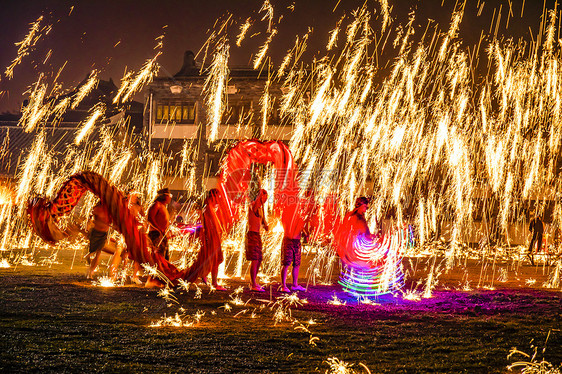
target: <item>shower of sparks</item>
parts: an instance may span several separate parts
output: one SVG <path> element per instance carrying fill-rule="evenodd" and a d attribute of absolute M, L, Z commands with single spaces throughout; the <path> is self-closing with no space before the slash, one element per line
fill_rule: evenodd
<path fill-rule="evenodd" d="M 19 260 L 19 264 L 23 266 L 33 267 L 37 265 L 35 261 L 31 258 L 30 258 L 26 255 Z"/>
<path fill-rule="evenodd" d="M 202 289 L 196 285 L 195 284 L 196 289 L 195 292 L 194 299 L 201 299 L 202 295 Z"/>
<path fill-rule="evenodd" d="M 58 103 L 52 108 L 51 112 L 54 118 L 53 119 L 53 123 L 51 124 L 55 125 L 61 120 L 64 114 L 70 106 L 72 101 L 73 100 L 69 97 L 65 97 L 65 98 L 60 99 Z"/>
<path fill-rule="evenodd" d="M 365 305 L 381 305 L 372 300 L 367 297 L 359 297 L 358 300 L 359 303 Z"/>
<path fill-rule="evenodd" d="M 271 33 L 271 29 L 274 15 L 274 9 L 269 0 L 265 0 L 259 12 L 265 12 L 265 14 L 262 19 L 262 21 L 267 19 L 268 21 L 268 26 L 267 31 Z"/>
<path fill-rule="evenodd" d="M 241 286 L 238 287 L 234 290 L 232 295 L 241 295 L 239 294 L 243 293 L 244 288 Z"/>
<path fill-rule="evenodd" d="M 547 281 L 543 284 L 543 287 L 548 288 L 556 289 L 560 289 L 562 285 L 561 277 L 562 267 L 562 259 L 559 259 L 554 266 L 554 268 L 549 275 L 549 277 Z"/>
<path fill-rule="evenodd" d="M 420 301 L 422 296 L 420 293 L 414 290 L 410 290 L 403 292 L 403 296 L 402 294 L 403 299 L 411 301 Z"/>
<path fill-rule="evenodd" d="M 265 134 L 269 118 L 271 112 L 270 108 L 271 104 L 271 99 L 269 91 L 270 81 L 268 80 L 265 85 L 264 92 L 263 96 L 261 97 L 260 102 L 262 109 L 262 123 L 261 134 Z"/>
<path fill-rule="evenodd" d="M 245 22 L 240 28 L 240 32 L 237 38 L 236 44 L 239 48 L 240 47 L 243 40 L 244 40 L 245 36 L 251 25 L 251 19 L 249 18 L 247 18 Z"/>
<path fill-rule="evenodd" d="M 450 28 L 441 46 L 438 56 L 439 61 L 441 62 L 445 59 L 446 54 L 449 50 L 449 45 L 451 40 L 455 38 L 461 21 L 463 16 L 463 12 L 457 12 L 453 15 L 451 23 Z"/>
<path fill-rule="evenodd" d="M 19 123 L 19 125 L 23 127 L 26 132 L 30 132 L 43 122 L 47 116 L 50 110 L 50 106 L 49 103 L 44 103 L 47 89 L 47 84 L 42 83 L 43 77 L 42 73 L 39 78 L 29 92 L 29 101 L 27 106 L 22 109 L 22 114 Z"/>
<path fill-rule="evenodd" d="M 51 267 L 52 265 L 61 264 L 63 263 L 57 258 L 58 256 L 58 252 L 56 252 L 51 255 L 52 256 L 42 258 L 39 262 L 40 267 L 41 266 L 44 266 Z"/>
<path fill-rule="evenodd" d="M 131 97 L 142 89 L 145 85 L 150 83 L 158 73 L 160 67 L 156 59 L 163 53 L 159 50 L 154 57 L 146 61 L 141 70 L 135 75 L 131 73 L 126 73 L 121 83 L 121 86 L 113 100 L 113 103 L 123 103 L 128 101 Z"/>
<path fill-rule="evenodd" d="M 258 69 L 261 65 L 262 62 L 265 57 L 268 50 L 270 44 L 273 38 L 277 33 L 277 29 L 273 29 L 269 35 L 267 40 L 257 53 L 255 59 L 254 57 L 253 67 L 254 69 Z"/>
<path fill-rule="evenodd" d="M 295 306 L 302 306 L 302 305 L 307 303 L 308 302 L 306 299 L 302 299 L 298 297 L 298 293 L 295 292 L 291 294 L 279 296 L 274 304 L 275 305 L 280 305 L 288 307 Z"/>
<path fill-rule="evenodd" d="M 41 37 L 43 32 L 46 36 L 51 29 L 51 25 L 40 27 L 40 25 L 43 20 L 43 16 L 40 16 L 35 22 L 31 23 L 31 26 L 29 32 L 23 40 L 15 44 L 18 48 L 17 56 L 12 62 L 5 70 L 4 75 L 9 79 L 13 79 L 13 73 L 14 69 L 17 65 L 21 63 L 22 59 L 29 54 L 32 48 L 34 47 Z"/>
<path fill-rule="evenodd" d="M 153 278 L 157 278 L 164 282 L 167 285 L 171 283 L 167 277 L 154 266 L 152 266 L 147 263 L 143 263 L 142 266 L 144 269 L 146 275 Z"/>
<path fill-rule="evenodd" d="M 381 7 L 381 11 L 383 15 L 382 32 L 383 34 L 384 32 L 391 21 L 390 12 L 391 14 L 392 9 L 393 8 L 389 6 L 388 1 L 389 0 L 379 0 L 380 5 Z"/>
<path fill-rule="evenodd" d="M 247 303 L 243 301 L 240 296 L 234 296 L 234 298 L 231 294 L 231 298 L 230 302 L 235 305 L 237 306 L 241 306 L 246 304 Z"/>
<path fill-rule="evenodd" d="M 287 310 L 282 307 L 280 306 L 276 308 L 273 316 L 274 324 L 275 326 L 283 321 L 290 321 L 291 317 L 289 313 L 291 309 Z"/>
<path fill-rule="evenodd" d="M 147 191 L 147 195 L 151 198 L 156 195 L 158 189 L 161 184 L 162 171 L 161 164 L 160 160 L 152 160 L 149 165 L 148 174 L 148 181 L 146 189 Z"/>
<path fill-rule="evenodd" d="M 208 139 L 208 143 L 215 141 L 218 135 L 218 130 L 225 107 L 224 102 L 225 102 L 229 70 L 227 65 L 229 57 L 229 47 L 225 40 L 222 40 L 218 46 L 209 70 L 209 74 L 206 80 L 204 88 L 207 90 L 207 105 L 210 109 L 209 118 L 210 116 L 210 131 Z"/>
<path fill-rule="evenodd" d="M 81 86 L 73 97 L 73 100 L 71 105 L 71 109 L 76 109 L 82 101 L 97 85 L 99 81 L 98 75 L 99 73 L 96 69 L 90 73 L 88 80 Z"/>
<path fill-rule="evenodd" d="M 45 135 L 42 131 L 39 136 L 36 137 L 30 151 L 18 177 L 19 183 L 16 192 L 16 203 L 22 206 L 24 201 L 26 201 L 27 197 L 33 190 L 33 185 L 34 175 L 38 167 L 40 160 L 44 155 L 45 143 Z"/>
<path fill-rule="evenodd" d="M 327 45 L 326 48 L 329 52 L 332 48 L 336 46 L 337 41 L 339 32 L 340 32 L 340 26 L 344 18 L 343 16 L 338 22 L 335 29 L 331 30 L 329 34 L 329 40 Z"/>
<path fill-rule="evenodd" d="M 0 260 L 0 268 L 10 268 L 11 266 L 7 259 L 4 258 Z"/>
<path fill-rule="evenodd" d="M 104 104 L 100 103 L 93 107 L 89 116 L 83 123 L 81 129 L 77 133 L 75 139 L 75 144 L 78 145 L 93 131 L 94 126 L 99 119 L 104 115 L 106 108 Z"/>
<path fill-rule="evenodd" d="M 190 283 L 183 280 L 184 279 L 179 279 L 178 282 L 180 288 L 189 293 Z"/>
<path fill-rule="evenodd" d="M 12 191 L 8 187 L 0 185 L 0 206 L 10 204 L 13 202 L 13 195 Z"/>
<path fill-rule="evenodd" d="M 433 295 L 433 291 L 436 286 L 438 282 L 438 278 L 441 273 L 439 271 L 439 267 L 438 265 L 436 269 L 435 267 L 435 262 L 431 266 L 425 285 L 423 295 L 424 298 L 431 298 Z M 437 258 L 434 257 L 433 261 Z"/>
<path fill-rule="evenodd" d="M 122 155 L 118 156 L 111 172 L 109 176 L 109 180 L 113 183 L 118 183 L 120 180 L 126 168 L 130 161 L 133 156 L 132 150 L 126 150 Z"/>
<path fill-rule="evenodd" d="M 119 102 L 119 98 L 123 96 L 127 90 L 128 89 L 133 77 L 133 71 L 127 71 L 121 80 L 121 84 L 113 100 L 114 104 Z"/>
<path fill-rule="evenodd" d="M 498 280 L 498 282 L 504 283 L 508 281 L 508 274 L 507 269 L 503 268 L 501 270 L 500 268 L 500 273 L 497 280 Z"/>
<path fill-rule="evenodd" d="M 516 43 L 483 38 L 481 60 L 488 58 L 490 73 L 477 73 L 482 69 L 457 38 L 465 10 L 453 12 L 448 32 L 435 29 L 433 40 L 416 40 L 411 27 L 415 15 L 394 34 L 388 1 L 379 0 L 382 28 L 375 27 L 374 14 L 361 7 L 348 19 L 343 17 L 328 35 L 325 55 L 316 56 L 312 66 L 300 60 L 307 48 L 308 35 L 298 36 L 275 74 L 276 66 L 264 63 L 270 43 L 277 30 L 270 28 L 269 40 L 255 53 L 254 68 L 268 74 L 260 108 L 263 140 L 268 140 L 267 121 L 276 109 L 282 122 L 293 125 L 290 147 L 296 161 L 306 172 L 299 182 L 303 189 L 313 189 L 319 201 L 332 194 L 340 197 L 338 209 L 348 211 L 358 195 L 374 194 L 367 214 L 370 224 L 394 210 L 394 227 L 415 223 L 417 236 L 412 248 L 399 248 L 412 256 L 427 257 L 427 278 L 419 281 L 424 290 L 404 292 L 403 299 L 412 300 L 432 296 L 441 274 L 460 260 L 475 254 L 462 243 L 496 226 L 509 243 L 513 238 L 513 227 L 524 227 L 530 208 L 543 213 L 553 209 L 552 228 L 562 224 L 562 183 L 558 175 L 562 133 L 560 125 L 562 109 L 561 44 L 556 40 L 557 14 L 549 11 L 541 36 L 530 50 Z M 30 232 L 24 218 L 24 202 L 35 194 L 53 196 L 66 176 L 86 168 L 97 172 L 117 184 L 126 181 L 141 191 L 144 202 L 152 200 L 168 174 L 165 155 L 146 149 L 137 158 L 134 151 L 119 140 L 108 126 L 99 126 L 102 138 L 94 144 L 84 141 L 105 112 L 99 107 L 91 108 L 90 117 L 81 124 L 73 145 L 69 144 L 61 160 L 55 158 L 53 146 L 48 144 L 43 126 L 50 120 L 55 125 L 69 108 L 76 108 L 98 83 L 97 70 L 73 94 L 57 97 L 61 85 L 48 85 L 43 75 L 29 88 L 29 105 L 22 109 L 21 127 L 36 134 L 34 144 L 22 154 L 11 198 L 4 203 L 0 192 L 0 249 L 34 248 L 40 243 Z M 210 131 L 209 144 L 217 139 L 227 102 L 229 43 L 224 37 L 217 42 L 204 90 Z M 138 73 L 127 72 L 114 99 L 115 104 L 126 102 L 150 82 L 157 72 L 159 51 Z M 338 262 L 333 250 L 322 244 L 311 243 L 313 259 L 307 273 L 312 284 L 328 282 Z M 242 219 L 224 241 L 225 262 L 233 263 L 231 276 L 244 277 L 243 247 L 246 222 Z M 260 276 L 269 280 L 277 275 L 282 233 L 274 230 L 264 235 L 265 257 Z M 195 196 L 198 188 L 195 166 L 199 149 L 184 141 L 181 166 L 171 173 L 186 178 L 190 196 Z M 527 279 L 526 285 L 560 288 L 560 263 L 549 266 L 548 282 Z M 517 279 L 512 270 L 501 267 L 490 279 L 505 282 Z M 465 289 L 493 286 L 465 278 L 456 286 Z M 261 126 L 253 112 L 247 118 L 240 116 L 238 126 Z M 387 43 L 397 55 L 387 61 L 379 61 Z M 245 38 L 251 23 L 249 17 L 240 29 L 237 45 Z M 194 244 L 182 261 L 185 268 L 199 248 Z M 268 0 L 262 8 L 270 27 L 273 17 Z M 87 195 L 81 215 L 90 210 L 95 200 Z M 25 53 L 29 53 L 41 28 L 38 24 Z M 290 309 L 278 305 L 279 318 L 290 316 Z M 482 255 L 492 247 L 487 238 L 479 250 Z M 438 253 L 446 254 L 443 266 L 437 264 Z M 544 255 L 535 256 L 541 264 L 551 260 Z M 201 298 L 202 290 L 195 284 L 195 298 Z M 33 257 L 23 257 L 19 263 L 33 263 Z M 280 99 L 273 95 L 279 86 L 283 94 Z M 160 278 L 155 269 L 147 268 L 148 273 Z M 330 304 L 343 305 L 335 295 Z M 447 243 L 438 248 L 435 243 L 441 239 Z M 188 292 L 190 284 L 180 285 Z M 507 257 L 506 250 L 496 249 Z"/>

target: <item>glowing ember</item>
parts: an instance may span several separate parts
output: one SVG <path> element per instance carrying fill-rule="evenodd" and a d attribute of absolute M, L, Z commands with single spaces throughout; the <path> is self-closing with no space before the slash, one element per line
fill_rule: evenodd
<path fill-rule="evenodd" d="M 326 373 L 333 374 L 352 374 L 356 373 L 356 371 L 352 369 L 353 365 L 345 362 L 335 357 L 331 357 L 327 359 L 327 363 L 329 364 L 330 368 Z M 362 364 L 360 364 L 362 367 L 366 369 L 369 374 L 370 372 L 366 366 Z"/>
<path fill-rule="evenodd" d="M 339 306 L 342 305 L 346 305 L 346 302 L 341 300 L 334 294 L 332 297 L 332 299 L 327 302 L 327 304 Z"/>
<path fill-rule="evenodd" d="M 116 287 L 114 280 L 109 277 L 105 276 L 102 276 L 97 280 L 92 283 L 96 286 L 98 286 L 108 288 Z"/>
<path fill-rule="evenodd" d="M 177 312 L 173 317 L 169 317 L 163 316 L 160 320 L 152 322 L 149 326 L 154 328 L 165 327 L 190 327 L 199 322 L 200 318 L 205 314 L 198 311 L 196 314 L 197 318 L 193 321 L 189 320 L 190 319 L 184 316 L 180 316 Z"/>
<path fill-rule="evenodd" d="M 403 297 L 405 300 L 414 301 L 420 301 L 422 295 L 414 290 L 410 290 L 403 293 Z"/>

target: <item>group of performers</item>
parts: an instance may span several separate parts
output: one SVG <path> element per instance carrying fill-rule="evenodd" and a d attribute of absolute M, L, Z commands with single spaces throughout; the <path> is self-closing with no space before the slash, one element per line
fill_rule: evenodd
<path fill-rule="evenodd" d="M 114 281 L 117 277 L 120 263 L 127 264 L 129 257 L 125 247 L 118 244 L 116 240 L 108 236 L 109 230 L 113 225 L 107 206 L 100 201 L 93 207 L 89 224 L 90 229 L 88 233 L 89 243 L 89 252 L 85 258 L 90 264 L 87 277 L 92 279 L 100 261 L 102 252 L 108 253 L 113 256 L 109 269 L 109 275 Z M 170 217 L 167 206 L 171 201 L 172 195 L 167 187 L 157 191 L 157 197 L 150 206 L 145 217 L 140 200 L 140 194 L 132 190 L 124 197 L 128 209 L 137 220 L 141 230 L 145 230 L 157 251 L 168 260 L 169 259 L 168 232 L 170 221 Z M 131 279 L 134 283 L 141 284 L 139 276 L 142 266 L 137 262 L 133 260 L 133 272 Z"/>
<path fill-rule="evenodd" d="M 280 292 L 302 291 L 306 290 L 298 282 L 301 262 L 302 242 L 303 234 L 309 234 L 311 227 L 311 221 L 316 206 L 312 197 L 298 199 L 298 203 L 280 212 L 284 231 L 281 250 L 281 283 Z M 208 192 L 201 211 L 201 226 L 197 231 L 197 235 L 201 241 L 201 250 L 191 269 L 206 283 L 206 278 L 210 273 L 212 286 L 218 290 L 227 290 L 218 283 L 218 267 L 224 260 L 221 245 L 221 239 L 225 231 L 221 224 L 227 219 L 218 216 L 225 213 L 218 207 L 221 201 L 219 190 L 213 189 Z M 149 207 L 145 216 L 138 193 L 131 191 L 126 195 L 127 207 L 139 223 L 139 228 L 147 233 L 155 251 L 169 261 L 170 256 L 168 240 L 171 236 L 170 224 L 170 216 L 168 208 L 173 196 L 167 187 L 157 191 L 157 196 Z M 108 233 L 113 224 L 107 207 L 99 201 L 92 210 L 91 229 L 88 234 L 90 241 L 87 259 L 91 260 L 87 278 L 92 278 L 100 261 L 101 253 L 105 252 L 113 255 L 109 269 L 110 278 L 116 280 L 120 263 L 126 264 L 130 260 L 125 247 L 117 245 L 115 239 L 110 239 Z M 263 286 L 258 283 L 258 275 L 263 258 L 263 246 L 261 231 L 270 229 L 265 215 L 264 206 L 269 197 L 266 190 L 260 189 L 248 208 L 248 230 L 246 234 L 245 251 L 246 260 L 250 262 L 250 290 L 260 292 L 265 291 Z M 353 226 L 364 234 L 371 235 L 364 216 L 368 201 L 363 197 L 357 200 L 356 208 L 347 215 L 355 222 Z M 142 265 L 133 260 L 132 282 L 140 284 L 139 275 Z M 292 265 L 292 282 L 287 285 L 287 276 Z"/>

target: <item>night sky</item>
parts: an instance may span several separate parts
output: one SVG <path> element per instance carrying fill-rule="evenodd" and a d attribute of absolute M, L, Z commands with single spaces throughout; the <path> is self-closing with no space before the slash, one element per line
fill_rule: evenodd
<path fill-rule="evenodd" d="M 41 38 L 34 49 L 14 71 L 14 79 L 8 80 L 3 73 L 0 83 L 0 112 L 17 110 L 24 98 L 23 93 L 38 77 L 40 72 L 53 77 L 63 64 L 68 61 L 59 81 L 68 89 L 72 88 L 94 68 L 100 70 L 100 79 L 113 78 L 117 86 L 126 69 L 139 70 L 144 62 L 155 55 L 156 37 L 164 35 L 163 55 L 159 58 L 161 76 L 173 75 L 181 68 L 184 51 L 190 49 L 197 53 L 206 40 L 217 19 L 225 19 L 232 13 L 232 22 L 228 29 L 231 36 L 230 66 L 249 66 L 252 56 L 265 43 L 267 22 L 260 20 L 265 13 L 259 13 L 263 0 L 170 0 L 146 1 L 116 0 L 62 1 L 52 0 L 3 0 L 0 15 L 0 68 L 3 72 L 17 54 L 15 43 L 22 40 L 29 31 L 29 24 L 43 14 L 43 24 L 53 24 L 52 32 Z M 314 55 L 323 55 L 329 32 L 344 14 L 349 15 L 364 3 L 380 15 L 379 1 L 335 0 L 296 0 L 292 1 L 270 0 L 275 10 L 274 20 L 278 33 L 271 45 L 269 55 L 274 63 L 278 65 L 288 49 L 293 46 L 296 35 L 304 35 L 309 27 L 313 28 L 305 60 L 311 61 Z M 492 18 L 502 9 L 499 34 L 504 37 L 524 38 L 530 40 L 536 38 L 543 9 L 543 0 L 526 0 L 521 18 L 522 1 L 494 0 L 468 0 L 461 28 L 460 36 L 466 45 L 477 43 L 482 29 L 488 32 Z M 416 10 L 416 34 L 422 34 L 429 20 L 446 32 L 455 4 L 454 0 L 388 0 L 392 6 L 393 28 L 406 23 L 410 12 Z M 240 26 L 249 16 L 254 21 L 240 49 L 234 43 Z M 546 9 L 554 8 L 555 0 L 547 0 Z M 511 7 L 513 15 L 507 28 L 507 15 Z M 50 49 L 53 53 L 46 63 L 42 63 Z M 380 21 L 374 21 L 372 27 L 380 27 Z M 481 16 L 476 15 L 483 1 Z"/>

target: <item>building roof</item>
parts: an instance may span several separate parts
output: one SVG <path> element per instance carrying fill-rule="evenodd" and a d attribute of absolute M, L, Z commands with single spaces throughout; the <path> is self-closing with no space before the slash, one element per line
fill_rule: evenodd
<path fill-rule="evenodd" d="M 172 77 L 168 77 L 162 76 L 155 79 L 160 80 L 177 80 L 199 78 L 203 78 L 207 76 L 207 69 L 205 68 L 201 72 L 201 65 L 195 61 L 195 54 L 189 50 L 184 53 L 184 60 L 181 69 Z M 267 75 L 262 71 L 253 69 L 247 66 L 231 66 L 229 69 L 229 77 L 233 77 L 263 79 L 267 79 Z"/>
<path fill-rule="evenodd" d="M 0 175 L 14 176 L 17 171 L 18 164 L 24 161 L 32 145 L 38 134 L 37 132 L 31 132 L 27 133 L 20 127 L 0 126 L 0 156 Z M 73 128 L 52 128 L 44 128 L 46 145 L 45 156 L 49 153 L 61 161 L 70 144 L 73 144 L 77 129 Z M 100 131 L 95 129 L 92 134 L 88 137 L 88 144 L 91 145 L 100 141 Z"/>
<path fill-rule="evenodd" d="M 0 115 L 0 175 L 14 176 L 17 171 L 17 166 L 25 158 L 39 131 L 45 131 L 46 152 L 51 152 L 57 158 L 62 158 L 68 147 L 72 147 L 78 126 L 89 116 L 90 109 L 99 102 L 105 103 L 107 108 L 104 123 L 110 122 L 110 117 L 119 118 L 115 116 L 124 111 L 129 120 L 128 128 L 138 133 L 143 130 L 143 103 L 132 101 L 119 106 L 113 104 L 112 99 L 118 89 L 111 79 L 108 81 L 100 80 L 97 85 L 82 101 L 76 109 L 66 111 L 60 122 L 53 126 L 51 119 L 41 126 L 38 130 L 27 133 L 19 124 L 21 113 L 5 113 Z M 100 140 L 100 126 L 96 126 L 88 139 L 88 146 L 95 144 Z M 74 95 L 81 86 L 87 82 L 89 75 L 71 92 L 52 99 L 57 101 Z"/>

